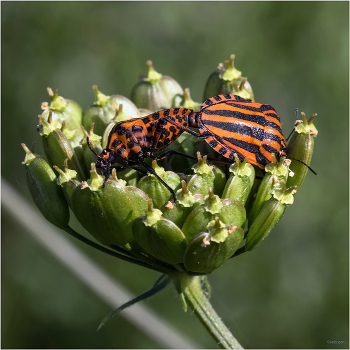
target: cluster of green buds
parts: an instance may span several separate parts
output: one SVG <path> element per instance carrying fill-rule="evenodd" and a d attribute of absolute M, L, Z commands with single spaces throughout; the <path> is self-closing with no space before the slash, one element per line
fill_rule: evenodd
<path fill-rule="evenodd" d="M 235 54 L 232 54 L 228 60 L 218 64 L 217 70 L 212 73 L 209 77 L 206 83 L 204 90 L 203 97 L 203 101 L 213 96 L 221 94 L 232 94 L 237 95 L 243 98 L 252 100 L 254 103 L 254 97 L 252 88 L 247 79 L 248 78 L 243 77 L 241 72 L 234 67 Z"/>
<path fill-rule="evenodd" d="M 307 173 L 308 168 L 298 160 L 310 165 L 317 130 L 313 123 L 314 115 L 307 121 L 304 113 L 302 121 L 297 121 L 295 131 L 286 151 L 293 160 L 283 157 L 267 165 L 263 174 L 260 169 L 235 155 L 235 161 L 231 166 L 207 160 L 219 157 L 204 141 L 184 132 L 169 148 L 196 157 L 198 162 L 176 155 L 151 164 L 158 176 L 176 192 L 177 203 L 173 201 L 170 191 L 152 174 L 143 174 L 134 169 L 127 169 L 118 173 L 114 170 L 105 185 L 103 170 L 95 168 L 96 156 L 91 150 L 98 154 L 106 147 L 108 136 L 113 126 L 120 121 L 141 117 L 163 108 L 182 107 L 198 110 L 200 105 L 191 99 L 189 89 L 183 89 L 174 79 L 156 72 L 151 62 L 147 61 L 148 76 L 140 78 L 132 90 L 130 99 L 120 95 L 106 96 L 93 86 L 97 101 L 84 111 L 76 102 L 59 97 L 57 91 L 48 90 L 51 101 L 41 104 L 44 111 L 39 117 L 38 131 L 43 144 L 47 161 L 32 152 L 22 143 L 26 155 L 24 161 L 29 188 L 35 203 L 46 219 L 56 226 L 72 234 L 69 223 L 71 211 L 84 228 L 103 246 L 104 251 L 126 260 L 172 276 L 179 274 L 196 275 L 208 275 L 231 258 L 258 247 L 281 218 L 289 205 L 293 203 L 294 197 Z M 249 83 L 234 66 L 234 54 L 209 77 L 204 90 L 203 100 L 221 93 L 231 93 L 254 100 L 253 93 Z M 103 247 L 93 242 L 89 244 L 97 247 Z M 84 239 L 75 231 L 75 237 Z M 87 144 L 87 135 L 91 143 Z"/>

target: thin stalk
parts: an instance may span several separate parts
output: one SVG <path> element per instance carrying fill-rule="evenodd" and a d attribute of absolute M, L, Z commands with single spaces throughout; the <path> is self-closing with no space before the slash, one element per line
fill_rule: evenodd
<path fill-rule="evenodd" d="M 164 263 L 159 260 L 153 259 L 139 252 L 135 249 L 131 249 L 130 252 L 138 259 L 146 264 L 153 267 L 153 269 L 166 274 L 173 273 L 177 270 L 171 265 Z"/>
<path fill-rule="evenodd" d="M 154 268 L 154 267 L 144 262 L 137 259 L 132 256 L 129 256 L 128 252 L 124 252 L 126 253 L 125 255 L 115 251 L 113 251 L 98 244 L 88 239 L 82 235 L 77 232 L 69 226 L 68 225 L 66 229 L 64 229 L 67 233 L 76 238 L 82 242 L 102 252 L 112 256 L 128 262 L 152 269 L 159 272 L 163 272 L 162 270 Z"/>
<path fill-rule="evenodd" d="M 181 282 L 182 290 L 188 303 L 194 311 L 196 315 L 217 342 L 220 347 L 226 349 L 243 349 L 243 348 L 222 321 L 213 308 L 201 287 L 200 276 L 189 276 L 184 274 L 179 276 Z"/>
<path fill-rule="evenodd" d="M 98 331 L 113 317 L 118 313 L 131 306 L 156 294 L 162 290 L 168 285 L 171 280 L 170 278 L 163 274 L 156 282 L 151 289 L 135 298 L 127 302 L 110 312 L 102 321 L 98 327 L 97 330 Z"/>

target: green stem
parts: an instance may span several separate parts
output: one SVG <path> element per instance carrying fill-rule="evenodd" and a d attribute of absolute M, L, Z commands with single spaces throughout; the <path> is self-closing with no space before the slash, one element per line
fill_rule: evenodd
<path fill-rule="evenodd" d="M 165 274 L 170 274 L 175 272 L 176 271 L 172 265 L 167 264 L 155 259 L 148 257 L 145 255 L 139 252 L 135 249 L 131 249 L 130 251 L 135 257 L 141 261 L 142 261 L 150 266 L 152 266 L 154 270 L 156 270 Z"/>
<path fill-rule="evenodd" d="M 243 348 L 231 333 L 219 317 L 213 308 L 208 299 L 205 295 L 201 287 L 200 276 L 189 276 L 184 274 L 179 276 L 181 282 L 182 290 L 188 303 L 194 311 L 196 315 L 217 342 L 221 348 L 228 349 L 243 349 Z"/>
<path fill-rule="evenodd" d="M 142 261 L 137 260 L 133 257 L 128 256 L 129 253 L 126 250 L 125 253 L 126 255 L 116 252 L 106 248 L 88 239 L 74 230 L 69 226 L 67 226 L 64 230 L 69 234 L 74 237 L 86 244 L 94 248 L 114 257 L 145 267 L 155 270 L 159 272 L 163 272 L 162 270 L 154 268 L 154 267 Z"/>

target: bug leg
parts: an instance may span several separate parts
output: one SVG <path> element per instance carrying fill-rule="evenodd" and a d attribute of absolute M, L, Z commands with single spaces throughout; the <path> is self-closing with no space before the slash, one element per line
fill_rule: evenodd
<path fill-rule="evenodd" d="M 104 188 L 107 181 L 110 175 L 110 164 L 107 164 L 106 168 L 104 170 L 105 179 L 103 184 L 103 188 Z"/>
<path fill-rule="evenodd" d="M 175 203 L 177 202 L 175 192 L 159 177 L 155 171 L 151 166 L 144 162 L 143 158 L 139 158 L 140 163 L 146 168 L 146 170 L 155 176 L 169 191 L 172 195 Z"/>

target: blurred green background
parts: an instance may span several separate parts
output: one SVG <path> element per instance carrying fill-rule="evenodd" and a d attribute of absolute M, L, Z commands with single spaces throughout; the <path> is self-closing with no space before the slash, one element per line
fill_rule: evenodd
<path fill-rule="evenodd" d="M 46 86 L 58 89 L 61 96 L 75 100 L 85 109 L 94 102 L 92 87 L 94 83 L 106 94 L 121 94 L 128 97 L 140 74 L 146 74 L 146 61 L 151 58 L 157 71 L 175 78 L 184 87 L 190 87 L 193 100 L 201 102 L 204 84 L 210 73 L 232 53 L 236 54 L 236 66 L 249 80 L 254 90 L 256 101 L 273 105 L 282 120 L 285 136 L 289 134 L 295 121 L 294 108 L 305 112 L 308 118 L 317 111 L 315 123 L 319 130 L 312 165 L 318 176 L 309 173 L 295 201 L 277 227 L 257 250 L 233 259 L 209 276 L 213 291 L 212 302 L 218 313 L 245 348 L 348 348 L 348 233 L 349 31 L 349 2 L 1 2 L 2 38 L 2 175 L 32 204 L 26 186 L 23 165 L 24 153 L 19 143 L 37 143 L 36 153 L 43 154 L 36 129 L 41 102 L 48 101 Z M 73 277 L 70 272 L 38 244 L 3 210 L 2 223 L 2 348 L 160 348 L 157 344 L 121 316 L 117 316 L 98 334 L 94 330 L 111 308 Z M 203 348 L 217 348 L 216 344 L 191 312 L 183 313 L 180 301 L 172 287 L 144 302 Z M 111 258 L 71 240 L 101 265 L 134 294 L 141 294 L 153 284 L 159 274 Z M 329 344 L 329 340 L 345 341 L 340 345 Z"/>

